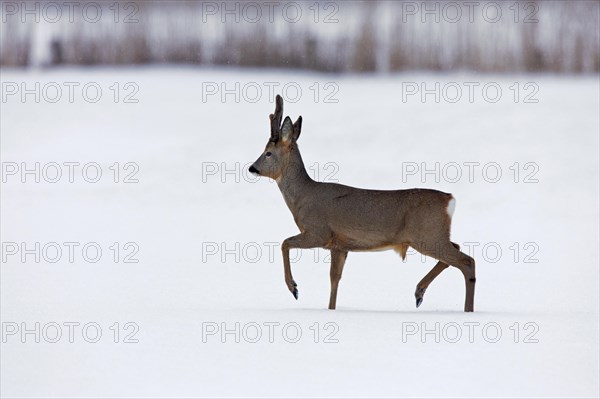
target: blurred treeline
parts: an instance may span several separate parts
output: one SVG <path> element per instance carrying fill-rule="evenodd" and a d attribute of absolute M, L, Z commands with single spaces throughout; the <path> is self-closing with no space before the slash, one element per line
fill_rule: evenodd
<path fill-rule="evenodd" d="M 282 2 L 205 2 L 183 1 L 75 2 L 71 7 L 58 0 L 61 16 L 50 2 L 2 2 L 0 66 L 94 65 L 178 63 L 251 67 L 281 67 L 336 72 L 384 72 L 408 70 L 451 70 L 462 69 L 495 72 L 541 71 L 565 73 L 600 72 L 600 36 L 599 25 L 600 1 L 581 1 L 435 2 L 385 1 L 353 2 L 316 1 L 290 3 Z"/>

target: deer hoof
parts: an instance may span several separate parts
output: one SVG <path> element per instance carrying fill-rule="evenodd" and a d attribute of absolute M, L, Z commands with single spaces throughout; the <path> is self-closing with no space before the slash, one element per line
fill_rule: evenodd
<path fill-rule="evenodd" d="M 425 289 L 423 288 L 417 288 L 416 292 L 415 293 L 416 302 L 416 306 L 418 309 L 423 300 L 423 296 L 425 292 Z"/>
<path fill-rule="evenodd" d="M 292 292 L 292 293 L 296 300 L 298 300 L 298 292 L 297 288 L 293 288 L 295 289 Z"/>

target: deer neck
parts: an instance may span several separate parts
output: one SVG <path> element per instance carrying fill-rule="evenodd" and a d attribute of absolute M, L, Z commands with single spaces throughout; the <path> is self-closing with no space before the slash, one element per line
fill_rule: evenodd
<path fill-rule="evenodd" d="M 286 203 L 292 212 L 293 213 L 298 207 L 301 200 L 306 196 L 308 186 L 315 182 L 310 177 L 307 172 L 300 154 L 298 147 L 296 146 L 290 150 L 290 159 L 281 176 L 276 179 L 277 183 Z"/>

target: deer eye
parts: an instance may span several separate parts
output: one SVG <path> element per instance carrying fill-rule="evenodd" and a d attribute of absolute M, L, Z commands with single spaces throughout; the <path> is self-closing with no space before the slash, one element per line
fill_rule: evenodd
<path fill-rule="evenodd" d="M 266 154 L 266 157 L 270 157 L 272 155 L 271 152 L 266 152 L 265 156 Z"/>

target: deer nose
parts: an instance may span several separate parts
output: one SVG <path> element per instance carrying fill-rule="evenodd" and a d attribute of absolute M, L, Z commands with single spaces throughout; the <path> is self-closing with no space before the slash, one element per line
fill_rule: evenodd
<path fill-rule="evenodd" d="M 255 165 L 253 165 L 249 167 L 249 172 L 255 174 L 259 175 L 261 173 L 253 166 Z"/>

